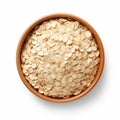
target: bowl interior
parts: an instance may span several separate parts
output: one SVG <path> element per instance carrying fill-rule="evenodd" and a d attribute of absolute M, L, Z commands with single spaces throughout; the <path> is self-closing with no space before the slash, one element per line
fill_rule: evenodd
<path fill-rule="evenodd" d="M 52 14 L 54 15 L 49 15 L 42 18 L 33 23 L 23 34 L 18 44 L 16 55 L 16 60 L 18 72 L 23 82 L 29 90 L 39 97 L 52 102 L 66 102 L 74 100 L 79 98 L 83 96 L 89 92 L 95 85 L 98 81 L 102 72 L 104 64 L 104 52 L 102 43 L 100 39 L 100 38 L 97 33 L 92 26 L 82 19 L 73 15 L 67 14 Z M 98 46 L 98 48 L 100 52 L 100 60 L 99 67 L 96 74 L 94 81 L 92 83 L 86 90 L 79 94 L 75 96 L 72 96 L 68 98 L 63 98 L 65 99 L 61 98 L 61 99 L 49 97 L 44 95 L 40 93 L 30 85 L 30 84 L 26 79 L 22 71 L 21 64 L 21 52 L 26 39 L 26 38 L 31 31 L 39 24 L 40 24 L 45 21 L 50 19 L 54 19 L 55 18 L 69 18 L 75 20 L 79 22 L 90 30 Z"/>

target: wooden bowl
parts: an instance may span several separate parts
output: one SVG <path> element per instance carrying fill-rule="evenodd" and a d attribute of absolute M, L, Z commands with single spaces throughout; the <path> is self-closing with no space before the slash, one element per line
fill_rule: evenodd
<path fill-rule="evenodd" d="M 16 53 L 16 59 L 17 69 L 20 77 L 23 82 L 30 91 L 39 97 L 52 102 L 57 102 L 59 103 L 72 101 L 77 99 L 80 98 L 85 95 L 95 86 L 99 79 L 103 70 L 104 62 L 104 51 L 102 43 L 100 39 L 100 38 L 97 33 L 92 26 L 82 19 L 76 16 L 69 14 L 53 14 L 51 15 L 50 15 L 43 17 L 36 21 L 29 27 L 28 28 L 24 33 L 21 38 L 18 44 L 18 45 Z M 100 52 L 100 62 L 99 67 L 97 71 L 96 75 L 92 83 L 86 90 L 79 94 L 78 95 L 67 98 L 59 98 L 61 99 L 49 97 L 44 95 L 40 93 L 34 88 L 33 88 L 30 84 L 26 79 L 23 73 L 21 66 L 21 52 L 27 36 L 33 29 L 34 27 L 43 22 L 50 19 L 54 19 L 55 18 L 69 18 L 75 20 L 79 22 L 90 30 L 93 35 L 98 46 L 98 48 Z"/>

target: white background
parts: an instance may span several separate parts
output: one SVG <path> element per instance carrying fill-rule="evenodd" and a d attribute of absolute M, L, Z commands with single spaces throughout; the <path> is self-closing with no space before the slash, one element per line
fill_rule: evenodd
<path fill-rule="evenodd" d="M 48 119 L 57 120 L 74 120 L 86 120 L 90 119 L 94 120 L 109 119 L 114 120 L 112 119 L 119 120 L 120 118 L 120 72 L 120 25 L 120 5 L 119 0 L 57 0 L 0 0 L 0 120 L 20 120 L 24 119 L 31 120 L 50 120 Z M 72 102 L 59 104 L 46 101 L 39 98 L 32 94 L 25 86 L 22 82 L 17 72 L 16 66 L 16 62 L 15 58 L 16 50 L 17 45 L 20 38 L 25 29 L 33 22 L 37 19 L 48 14 L 55 13 L 59 12 L 70 13 L 78 16 L 82 18 L 91 24 L 96 30 L 101 38 L 104 46 L 105 52 L 105 63 L 104 70 L 99 82 L 93 90 L 88 94 L 82 98 L 78 100 Z"/>

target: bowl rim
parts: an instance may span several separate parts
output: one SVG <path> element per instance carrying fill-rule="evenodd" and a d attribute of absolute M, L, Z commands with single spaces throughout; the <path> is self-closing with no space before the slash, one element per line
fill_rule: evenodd
<path fill-rule="evenodd" d="M 98 82 L 103 70 L 104 64 L 104 50 L 103 45 L 99 36 L 95 29 L 87 22 L 81 18 L 71 14 L 63 13 L 56 13 L 54 14 L 50 14 L 43 17 L 37 20 L 30 25 L 25 31 L 22 35 L 19 41 L 16 52 L 16 64 L 18 73 L 22 81 L 25 85 L 32 93 L 41 98 L 48 101 L 53 102 L 61 103 L 65 102 L 69 102 L 80 98 L 87 94 L 88 92 L 92 90 L 92 89 L 96 84 Z M 55 18 L 69 18 L 75 20 L 79 22 L 90 30 L 94 37 L 99 49 L 100 55 L 100 60 L 99 67 L 97 71 L 96 75 L 92 83 L 86 90 L 79 94 L 75 96 L 72 96 L 68 98 L 54 98 L 47 96 L 44 95 L 40 93 L 34 88 L 30 85 L 30 84 L 26 79 L 22 71 L 21 64 L 21 54 L 22 48 L 24 44 L 25 40 L 28 35 L 35 27 L 36 26 L 39 24 L 40 24 L 45 21 L 50 19 L 54 19 Z"/>

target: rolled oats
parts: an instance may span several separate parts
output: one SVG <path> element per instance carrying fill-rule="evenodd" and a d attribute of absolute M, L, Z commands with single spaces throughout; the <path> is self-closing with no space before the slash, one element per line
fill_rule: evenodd
<path fill-rule="evenodd" d="M 94 79 L 99 66 L 100 59 L 99 56 L 100 55 L 98 47 L 91 32 L 84 26 L 78 22 L 70 19 L 60 18 L 56 18 L 58 19 L 53 19 L 46 21 L 41 24 L 36 26 L 34 30 L 30 33 L 26 39 L 26 43 L 24 45 L 21 55 L 21 62 L 22 62 L 21 66 L 23 70 L 23 72 L 26 78 L 32 86 L 42 94 L 46 95 L 47 96 L 58 98 L 67 98 L 73 95 L 77 95 L 81 93 L 90 86 Z"/>

